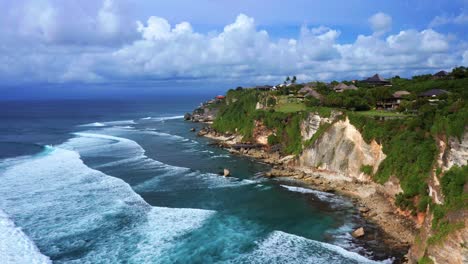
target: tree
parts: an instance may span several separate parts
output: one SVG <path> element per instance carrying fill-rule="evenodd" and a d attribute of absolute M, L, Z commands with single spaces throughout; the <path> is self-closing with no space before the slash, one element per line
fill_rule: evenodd
<path fill-rule="evenodd" d="M 452 76 L 456 79 L 468 78 L 468 68 L 461 66 L 462 67 L 457 67 L 453 69 L 450 75 Z"/>
<path fill-rule="evenodd" d="M 294 84 L 295 84 L 297 80 L 296 76 L 293 76 L 291 83 Z"/>
<path fill-rule="evenodd" d="M 287 76 L 286 81 L 286 83 L 290 82 L 290 80 L 291 80 L 289 76 Z"/>

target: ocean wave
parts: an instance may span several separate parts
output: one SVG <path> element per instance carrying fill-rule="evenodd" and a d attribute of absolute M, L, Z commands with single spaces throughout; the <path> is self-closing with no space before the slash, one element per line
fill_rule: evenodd
<path fill-rule="evenodd" d="M 284 185 L 279 185 L 282 187 L 292 192 L 296 192 L 300 193 L 311 194 L 313 195 L 320 200 L 326 202 L 331 203 L 329 204 L 348 206 L 352 206 L 352 203 L 349 201 L 340 197 L 340 196 L 334 194 L 306 188 L 294 186 Z"/>
<path fill-rule="evenodd" d="M 207 219 L 217 212 L 209 210 L 153 207 L 148 204 L 124 181 L 90 168 L 84 164 L 77 152 L 65 149 L 60 146 L 45 154 L 33 156 L 28 159 L 22 159 L 21 163 L 2 164 L 0 187 L 0 205 L 9 215 L 13 215 L 18 226 L 28 230 L 28 234 L 34 242 L 58 263 L 65 262 L 78 263 L 115 262 L 157 262 L 161 254 L 178 243 L 192 231 L 201 227 Z M 72 252 L 84 252 L 75 256 L 72 262 L 67 255 Z"/>
<path fill-rule="evenodd" d="M 102 127 L 107 126 L 103 123 L 99 122 L 96 122 L 92 123 L 80 125 L 82 127 Z"/>
<path fill-rule="evenodd" d="M 142 120 L 149 120 L 157 122 L 163 122 L 167 120 L 181 119 L 185 117 L 182 115 L 176 115 L 178 116 L 173 116 L 157 117 L 153 117 L 147 116 L 149 117 L 139 118 Z"/>
<path fill-rule="evenodd" d="M 20 263 L 43 264 L 52 263 L 49 257 L 43 255 L 34 243 L 21 229 L 17 227 L 7 214 L 0 209 L 0 258 L 4 264 L 15 264 Z"/>
<path fill-rule="evenodd" d="M 98 122 L 95 122 L 87 124 L 79 125 L 81 127 L 100 127 L 111 126 L 128 125 L 132 125 L 137 123 L 133 120 L 119 120 L 117 121 Z"/>
<path fill-rule="evenodd" d="M 136 142 L 126 138 L 94 133 L 86 133 L 81 132 L 73 134 L 77 137 L 68 140 L 61 147 L 76 151 L 85 156 L 114 158 L 113 160 L 100 165 L 96 165 L 95 169 L 100 169 L 123 166 L 127 169 L 147 170 L 154 176 L 133 187 L 138 191 L 145 191 L 158 189 L 160 191 L 165 191 L 163 184 L 166 180 L 172 188 L 183 189 L 203 189 L 235 187 L 254 183 L 248 180 L 243 180 L 233 177 L 222 177 L 213 173 L 205 173 L 198 171 L 194 171 L 185 167 L 170 165 L 150 158 L 145 155 L 145 150 Z M 172 181 L 177 176 L 177 182 Z"/>
<path fill-rule="evenodd" d="M 152 120 L 157 121 L 164 121 L 168 120 L 181 119 L 185 117 L 183 115 L 179 115 L 177 116 L 162 117 L 158 117 L 152 118 Z"/>
<path fill-rule="evenodd" d="M 262 241 L 257 242 L 257 247 L 253 252 L 246 254 L 230 263 L 319 263 L 340 264 L 344 263 L 348 264 L 375 263 L 383 263 L 370 260 L 356 253 L 348 251 L 338 246 L 309 239 L 280 231 L 275 231 L 271 233 Z"/>

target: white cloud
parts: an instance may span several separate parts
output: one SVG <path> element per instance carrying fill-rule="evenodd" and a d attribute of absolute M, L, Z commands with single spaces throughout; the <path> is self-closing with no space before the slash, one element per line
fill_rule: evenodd
<path fill-rule="evenodd" d="M 468 50 L 466 50 L 463 54 L 462 56 L 463 58 L 462 64 L 464 65 L 468 65 Z"/>
<path fill-rule="evenodd" d="M 113 1 L 114 0 L 104 0 L 103 4 L 101 8 L 98 13 L 97 18 L 98 29 L 104 34 L 109 35 L 113 35 L 117 33 L 118 33 L 120 26 L 120 21 L 118 15 L 116 11 L 116 7 Z"/>
<path fill-rule="evenodd" d="M 444 69 L 467 62 L 468 54 L 464 46 L 456 45 L 455 39 L 430 29 L 420 31 L 412 30 L 402 30 L 396 34 L 383 37 L 381 32 L 389 29 L 389 23 L 375 27 L 376 32 L 371 35 L 359 35 L 354 42 L 344 44 L 339 42 L 340 31 L 324 26 L 310 28 L 303 26 L 298 38 L 282 39 L 274 39 L 264 30 L 257 29 L 254 19 L 241 13 L 234 22 L 226 25 L 220 33 L 197 33 L 188 21 L 172 25 L 164 18 L 152 16 L 145 21 L 130 22 L 126 25 L 121 20 L 115 21 L 113 16 L 108 16 L 108 12 L 118 14 L 118 8 L 113 7 L 111 1 L 105 1 L 91 21 L 102 24 L 102 28 L 96 29 L 110 35 L 118 35 L 121 28 L 132 24 L 134 31 L 139 34 L 134 40 L 118 46 L 99 45 L 99 41 L 91 45 L 73 45 L 59 40 L 64 31 L 70 31 L 75 27 L 54 29 L 55 21 L 55 15 L 45 15 L 44 24 L 39 26 L 50 31 L 40 30 L 36 32 L 47 32 L 49 41 L 28 42 L 17 45 L 0 45 L 0 65 L 9 65 L 0 67 L 0 79 L 11 81 L 32 81 L 65 82 L 73 81 L 98 82 L 160 80 L 197 80 L 272 83 L 281 81 L 286 75 L 296 75 L 305 81 L 317 79 L 324 80 L 363 77 L 379 72 L 385 75 L 403 74 L 427 70 Z M 49 14 L 61 14 L 56 11 L 50 11 Z"/>
<path fill-rule="evenodd" d="M 468 24 L 468 13 L 464 12 L 463 12 L 458 15 L 454 16 L 446 16 L 448 15 L 437 16 L 430 22 L 429 27 L 436 27 L 449 24 L 463 25 Z"/>
<path fill-rule="evenodd" d="M 392 24 L 392 17 L 382 12 L 380 12 L 375 14 L 369 18 L 369 22 L 374 32 L 374 34 L 378 35 L 382 35 L 387 32 L 391 30 Z"/>
<path fill-rule="evenodd" d="M 125 2 L 110 0 L 105 0 L 89 2 L 64 1 L 48 0 L 15 0 L 15 4 L 6 6 L 7 10 L 2 10 L 2 27 L 0 27 L 0 38 L 11 40 L 27 42 L 35 41 L 45 43 L 49 45 L 61 44 L 72 45 L 119 45 L 125 42 L 131 41 L 138 36 L 133 23 L 127 15 L 122 12 Z"/>

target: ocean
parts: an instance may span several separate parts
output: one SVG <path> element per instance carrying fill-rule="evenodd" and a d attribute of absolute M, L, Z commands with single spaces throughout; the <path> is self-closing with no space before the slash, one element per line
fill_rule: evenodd
<path fill-rule="evenodd" d="M 115 101 L 108 100 L 20 101 L 0 102 L 0 263 L 381 263 L 390 263 L 399 256 L 384 245 L 377 228 L 360 217 L 358 211 L 349 198 L 305 188 L 298 183 L 284 179 L 267 179 L 262 176 L 270 166 L 248 158 L 234 155 L 211 145 L 210 140 L 198 137 L 189 128 L 200 129 L 203 125 L 183 121 L 183 114 L 191 111 L 208 97 L 172 97 L 154 99 Z M 353 238 L 349 233 L 363 224 L 374 239 L 364 241 Z M 226 178 L 218 175 L 225 167 L 231 171 L 232 177 Z"/>

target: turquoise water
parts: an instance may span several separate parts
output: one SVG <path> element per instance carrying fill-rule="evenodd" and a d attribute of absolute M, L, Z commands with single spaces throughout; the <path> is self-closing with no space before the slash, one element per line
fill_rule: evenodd
<path fill-rule="evenodd" d="M 355 228 L 365 224 L 349 199 L 340 196 L 307 189 L 287 180 L 270 180 L 262 177 L 268 166 L 244 157 L 234 156 L 221 149 L 210 146 L 210 140 L 198 137 L 188 130 L 195 125 L 199 129 L 203 125 L 184 122 L 181 116 L 197 103 L 189 100 L 183 103 L 165 105 L 161 102 L 119 103 L 79 102 L 81 110 L 70 110 L 70 103 L 33 106 L 29 111 L 9 105 L 10 113 L 1 117 L 19 120 L 0 133 L 0 145 L 5 146 L 0 164 L 0 208 L 16 226 L 20 228 L 38 250 L 24 242 L 6 238 L 2 243 L 17 245 L 32 257 L 39 252 L 55 263 L 372 263 L 375 259 L 390 262 L 396 253 L 388 252 L 379 241 L 378 232 L 375 240 L 368 242 L 354 240 L 348 233 Z M 224 168 L 230 169 L 232 177 L 226 178 L 216 175 Z M 374 231 L 372 225 L 367 225 L 370 233 Z"/>

